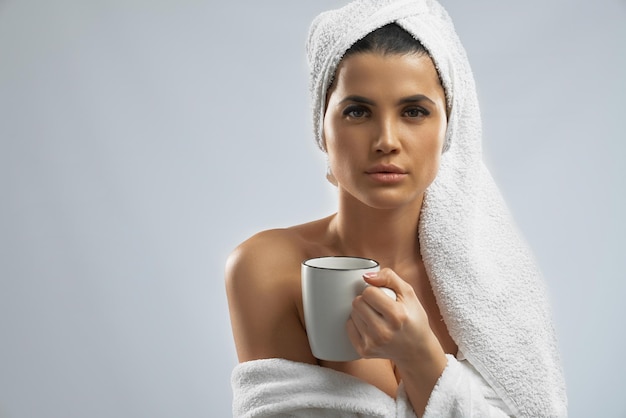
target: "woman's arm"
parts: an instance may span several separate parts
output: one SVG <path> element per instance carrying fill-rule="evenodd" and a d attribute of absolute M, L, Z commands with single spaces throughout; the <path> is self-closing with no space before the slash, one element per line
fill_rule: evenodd
<path fill-rule="evenodd" d="M 366 280 L 374 286 L 391 288 L 397 293 L 397 301 L 392 301 L 381 290 L 374 287 L 367 288 L 360 297 L 355 298 L 351 318 L 348 323 L 348 331 L 352 342 L 359 353 L 364 357 L 375 357 L 388 358 L 394 362 L 402 379 L 402 388 L 413 409 L 418 416 L 444 417 L 462 417 L 471 416 L 500 417 L 509 416 L 500 407 L 503 403 L 491 392 L 489 387 L 479 375 L 464 367 L 453 356 L 447 356 L 429 325 L 428 317 L 411 286 L 389 269 L 385 269 Z"/>
<path fill-rule="evenodd" d="M 359 354 L 366 358 L 375 357 L 387 358 L 393 361 L 402 379 L 407 396 L 416 414 L 421 415 L 425 409 L 431 393 L 447 364 L 445 353 L 429 325 L 427 315 L 411 286 L 389 269 L 383 269 L 378 273 L 367 277 L 367 281 L 373 286 L 390 288 L 396 292 L 396 301 L 393 301 L 379 289 L 370 286 L 353 303 L 353 310 L 348 325 L 348 332 L 352 342 Z"/>
<path fill-rule="evenodd" d="M 230 256 L 227 262 L 225 277 L 232 329 L 238 356 L 240 362 L 259 359 L 280 357 L 290 360 L 308 363 L 316 363 L 311 353 L 306 334 L 299 315 L 295 300 L 300 294 L 300 259 L 284 241 L 279 232 L 266 231 L 251 238 L 239 246 Z"/>

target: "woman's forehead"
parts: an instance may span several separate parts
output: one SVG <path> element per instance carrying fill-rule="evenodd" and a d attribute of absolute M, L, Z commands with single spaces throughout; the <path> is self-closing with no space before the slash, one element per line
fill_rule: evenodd
<path fill-rule="evenodd" d="M 441 86 L 435 66 L 429 56 L 424 54 L 382 54 L 369 52 L 365 53 L 352 54 L 344 58 L 338 67 L 333 84 L 329 92 L 338 91 L 344 92 L 358 90 L 364 93 L 368 91 L 376 91 L 382 89 L 403 91 L 404 90 L 424 90 L 415 93 L 422 93 L 427 92 L 440 94 L 444 98 L 445 94 Z"/>

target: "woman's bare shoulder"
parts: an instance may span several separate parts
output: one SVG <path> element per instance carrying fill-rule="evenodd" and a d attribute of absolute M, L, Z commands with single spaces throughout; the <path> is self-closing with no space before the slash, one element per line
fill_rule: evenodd
<path fill-rule="evenodd" d="M 301 245 L 299 245 L 300 237 L 289 228 L 283 229 L 275 229 L 262 231 L 252 236 L 237 246 L 231 253 L 227 261 L 227 271 L 234 271 L 243 269 L 247 270 L 256 271 L 270 269 L 275 270 L 284 266 L 292 264 L 294 259 L 298 259 L 302 252 Z"/>
<path fill-rule="evenodd" d="M 274 271 L 293 268 L 294 264 L 298 266 L 305 259 L 321 251 L 325 246 L 324 238 L 326 234 L 329 217 L 319 220 L 286 228 L 265 230 L 252 236 L 236 247 L 229 257 L 227 263 L 227 271 L 243 269 L 251 269 L 256 271 L 270 269 Z"/>
<path fill-rule="evenodd" d="M 315 237 L 309 225 L 289 228 L 268 230 L 254 235 L 239 245 L 231 254 L 227 261 L 225 280 L 232 326 L 239 359 L 243 361 L 261 358 L 278 357 L 307 362 L 314 362 L 310 351 L 302 323 L 300 274 L 301 262 L 308 256 L 315 244 Z"/>

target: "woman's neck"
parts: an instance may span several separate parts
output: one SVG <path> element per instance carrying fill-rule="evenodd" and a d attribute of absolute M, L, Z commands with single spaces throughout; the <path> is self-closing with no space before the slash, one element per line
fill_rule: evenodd
<path fill-rule="evenodd" d="M 377 209 L 370 207 L 351 197 L 344 197 L 340 195 L 338 212 L 331 221 L 329 226 L 332 242 L 339 252 L 346 255 L 352 255 L 376 259 L 382 267 L 399 268 L 407 262 L 414 262 L 416 257 L 420 258 L 418 235 L 418 225 L 422 199 L 418 201 L 394 209 Z"/>

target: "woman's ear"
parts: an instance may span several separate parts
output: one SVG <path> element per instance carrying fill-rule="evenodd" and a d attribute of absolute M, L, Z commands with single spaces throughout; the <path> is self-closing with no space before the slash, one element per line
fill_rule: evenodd
<path fill-rule="evenodd" d="M 326 177 L 329 182 L 336 187 L 338 186 L 337 180 L 336 179 L 332 173 L 332 172 L 329 167 L 327 170 Z"/>
<path fill-rule="evenodd" d="M 337 181 L 332 172 L 328 158 L 327 159 L 327 165 L 326 174 L 326 178 L 330 183 L 336 187 L 337 187 L 338 184 Z"/>

